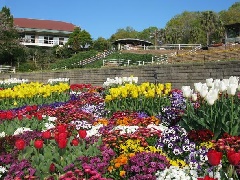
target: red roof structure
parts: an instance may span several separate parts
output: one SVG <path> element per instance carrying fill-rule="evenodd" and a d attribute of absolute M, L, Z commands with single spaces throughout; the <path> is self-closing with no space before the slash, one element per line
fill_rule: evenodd
<path fill-rule="evenodd" d="M 20 28 L 24 28 L 39 29 L 57 30 L 60 31 L 68 31 L 73 32 L 76 26 L 71 23 L 62 22 L 62 21 L 44 20 L 33 19 L 23 18 L 14 18 L 14 25 Z"/>

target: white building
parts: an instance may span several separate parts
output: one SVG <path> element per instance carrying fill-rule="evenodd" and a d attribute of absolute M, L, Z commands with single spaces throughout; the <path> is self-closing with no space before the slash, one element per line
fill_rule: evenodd
<path fill-rule="evenodd" d="M 64 45 L 68 40 L 69 36 L 74 30 L 76 26 L 71 23 L 63 22 L 60 21 L 46 20 L 31 19 L 25 18 L 14 18 L 14 23 L 15 27 L 19 30 L 22 44 L 28 46 L 37 46 L 52 47 L 55 45 Z"/>

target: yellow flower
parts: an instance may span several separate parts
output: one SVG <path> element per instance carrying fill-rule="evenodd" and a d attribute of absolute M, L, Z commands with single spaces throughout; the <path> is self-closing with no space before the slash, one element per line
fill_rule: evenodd
<path fill-rule="evenodd" d="M 127 171 L 120 171 L 120 175 L 121 177 L 125 176 L 126 172 Z"/>

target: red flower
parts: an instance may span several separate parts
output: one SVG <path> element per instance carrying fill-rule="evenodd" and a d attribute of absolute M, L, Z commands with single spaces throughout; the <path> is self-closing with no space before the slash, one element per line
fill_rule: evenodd
<path fill-rule="evenodd" d="M 240 162 L 240 153 L 238 152 L 232 151 L 228 151 L 227 154 L 227 156 L 229 163 L 235 166 L 239 164 Z"/>
<path fill-rule="evenodd" d="M 60 139 L 59 138 L 58 145 L 60 149 L 64 149 L 67 145 L 67 141 L 69 140 L 66 139 Z"/>
<path fill-rule="evenodd" d="M 67 132 L 61 132 L 63 133 L 59 133 L 58 137 L 59 141 L 61 139 L 66 139 L 67 137 Z"/>
<path fill-rule="evenodd" d="M 12 111 L 7 111 L 6 118 L 9 120 L 13 119 L 14 115 Z"/>
<path fill-rule="evenodd" d="M 24 140 L 22 139 L 18 139 L 17 141 L 16 139 L 15 145 L 18 150 L 23 150 L 25 148 L 26 144 Z"/>
<path fill-rule="evenodd" d="M 67 125 L 63 124 L 61 124 L 57 126 L 57 129 L 59 133 L 64 132 L 66 132 L 67 128 Z"/>
<path fill-rule="evenodd" d="M 37 113 L 36 116 L 39 121 L 43 119 L 43 118 L 41 113 Z"/>
<path fill-rule="evenodd" d="M 87 135 L 87 134 L 86 130 L 79 130 L 78 133 L 80 138 L 84 139 Z"/>
<path fill-rule="evenodd" d="M 42 133 L 42 137 L 45 139 L 47 139 L 51 138 L 51 132 L 50 131 L 46 131 Z"/>
<path fill-rule="evenodd" d="M 55 168 L 56 170 L 55 165 L 56 164 L 52 163 L 51 164 L 49 168 L 50 173 L 51 172 L 55 172 Z"/>
<path fill-rule="evenodd" d="M 77 140 L 76 138 L 72 140 L 71 143 L 72 146 L 78 146 L 79 143 L 78 138 Z"/>
<path fill-rule="evenodd" d="M 34 143 L 35 148 L 40 149 L 43 147 L 43 140 L 38 139 L 38 141 L 37 139 Z"/>
<path fill-rule="evenodd" d="M 211 178 L 211 177 L 207 175 L 203 178 L 197 178 L 197 180 L 219 180 L 216 178 Z"/>
<path fill-rule="evenodd" d="M 16 116 L 18 116 L 18 120 L 22 120 L 23 118 L 23 114 L 20 113 Z"/>
<path fill-rule="evenodd" d="M 207 154 L 209 164 L 213 166 L 218 166 L 216 165 L 220 164 L 220 162 L 222 158 L 222 153 L 215 150 L 209 150 Z"/>

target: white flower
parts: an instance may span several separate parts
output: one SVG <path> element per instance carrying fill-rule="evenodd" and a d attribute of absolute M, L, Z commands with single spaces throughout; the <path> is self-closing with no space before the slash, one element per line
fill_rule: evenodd
<path fill-rule="evenodd" d="M 206 83 L 208 87 L 212 87 L 213 85 L 213 78 L 208 78 L 210 79 L 206 79 Z"/>
<path fill-rule="evenodd" d="M 0 137 L 5 137 L 6 135 L 5 131 L 4 133 L 3 131 L 1 134 L 0 132 Z"/>
<path fill-rule="evenodd" d="M 228 84 L 225 83 L 227 82 L 221 81 L 219 84 L 219 91 L 222 92 L 226 91 L 227 89 Z"/>
<path fill-rule="evenodd" d="M 195 93 L 194 92 L 191 96 L 193 101 L 196 101 L 197 99 L 197 94 Z"/>
<path fill-rule="evenodd" d="M 229 86 L 227 88 L 227 94 L 231 95 L 235 95 L 236 93 L 236 89 L 237 91 L 238 85 L 236 84 L 229 84 Z"/>
<path fill-rule="evenodd" d="M 200 82 L 198 83 L 194 83 L 195 90 L 196 92 L 200 92 L 201 89 L 203 84 Z"/>
<path fill-rule="evenodd" d="M 45 126 L 46 130 L 50 129 L 55 128 L 55 125 L 52 123 L 45 123 Z"/>
<path fill-rule="evenodd" d="M 232 75 L 229 79 L 229 84 L 234 84 L 238 85 L 239 77 L 233 76 Z"/>
<path fill-rule="evenodd" d="M 213 105 L 214 103 L 218 98 L 218 91 L 215 89 L 211 89 L 208 93 L 205 98 L 207 102 L 209 105 Z"/>
<path fill-rule="evenodd" d="M 207 85 L 202 85 L 202 87 L 199 93 L 201 94 L 199 95 L 203 98 L 207 95 L 208 91 L 208 89 Z"/>
<path fill-rule="evenodd" d="M 21 127 L 19 128 L 15 131 L 13 135 L 16 135 L 23 134 L 23 132 L 28 131 L 33 131 L 29 128 Z"/>
<path fill-rule="evenodd" d="M 89 130 L 87 130 L 87 136 L 85 137 L 97 136 L 101 136 L 100 132 L 99 134 L 98 132 L 101 127 L 103 127 L 103 124 L 98 124 L 94 126 L 91 126 L 93 127 Z"/>
<path fill-rule="evenodd" d="M 190 87 L 191 86 L 182 86 L 181 90 L 182 90 L 183 94 L 183 98 L 184 97 L 188 98 L 191 97 L 192 91 Z"/>
<path fill-rule="evenodd" d="M 5 167 L 1 166 L 0 167 L 0 177 L 2 177 L 2 173 L 3 174 L 8 171 L 7 170 Z"/>

